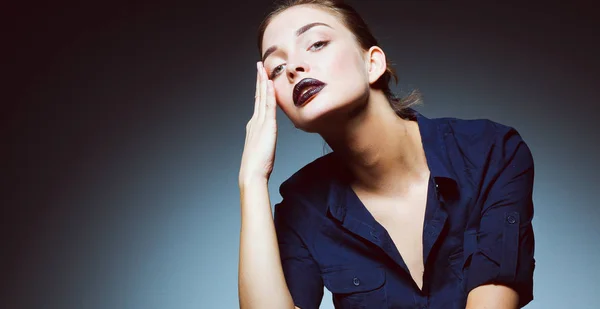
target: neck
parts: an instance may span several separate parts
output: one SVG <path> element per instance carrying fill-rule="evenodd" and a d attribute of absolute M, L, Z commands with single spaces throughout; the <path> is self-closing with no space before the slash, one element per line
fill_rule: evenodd
<path fill-rule="evenodd" d="M 340 156 L 352 175 L 352 185 L 355 189 L 370 193 L 389 196 L 402 194 L 408 190 L 411 183 L 429 176 L 429 172 L 422 145 L 418 124 L 414 121 L 400 118 L 390 106 L 386 97 L 383 93 L 373 91 L 370 95 L 367 103 L 361 110 L 345 121 L 335 132 L 321 134 L 336 155 Z"/>

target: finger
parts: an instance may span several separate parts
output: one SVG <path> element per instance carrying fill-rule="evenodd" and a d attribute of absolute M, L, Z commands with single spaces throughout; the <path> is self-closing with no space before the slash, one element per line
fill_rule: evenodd
<path fill-rule="evenodd" d="M 259 114 L 259 118 L 257 118 L 261 120 L 264 119 L 265 115 L 265 111 L 267 86 L 267 82 L 268 78 L 267 78 L 265 69 L 262 63 L 261 62 L 260 75 L 261 73 L 260 84 L 260 93 Z"/>
<path fill-rule="evenodd" d="M 258 108 L 260 97 L 259 99 L 260 89 L 260 66 L 258 62 L 257 61 L 256 68 L 256 80 L 255 99 L 254 112 L 253 116 L 256 116 L 258 113 Z"/>
<path fill-rule="evenodd" d="M 248 140 L 250 137 L 254 118 L 253 118 L 249 120 L 246 125 L 246 131 L 244 145 L 247 145 Z"/>
<path fill-rule="evenodd" d="M 276 115 L 276 103 L 275 92 L 273 82 L 272 80 L 268 80 L 267 85 L 266 109 L 266 115 L 267 119 L 274 119 Z"/>
<path fill-rule="evenodd" d="M 262 106 L 261 108 L 261 97 L 262 77 L 262 63 L 258 62 L 257 72 L 258 74 L 258 85 L 257 92 L 258 92 L 257 96 L 257 100 L 256 104 L 257 108 L 256 119 L 260 119 Z"/>

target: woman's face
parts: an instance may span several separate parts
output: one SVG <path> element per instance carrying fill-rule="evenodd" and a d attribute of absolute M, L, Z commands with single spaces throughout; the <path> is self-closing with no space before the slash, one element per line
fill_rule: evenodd
<path fill-rule="evenodd" d="M 369 71 L 366 53 L 358 45 L 351 32 L 333 15 L 324 10 L 305 5 L 300 5 L 288 9 L 275 16 L 265 30 L 262 45 L 264 63 L 269 79 L 273 80 L 277 103 L 296 127 L 308 132 L 317 132 L 324 126 L 331 125 L 331 121 L 353 109 L 366 103 L 369 93 Z M 294 87 L 305 78 L 317 79 L 325 84 L 321 91 L 300 105 L 295 105 L 293 95 Z M 297 35 L 298 29 L 310 24 L 314 25 L 301 34 Z"/>

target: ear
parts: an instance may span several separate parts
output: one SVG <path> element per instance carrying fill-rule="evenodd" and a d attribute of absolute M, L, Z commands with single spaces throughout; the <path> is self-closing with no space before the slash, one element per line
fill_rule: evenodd
<path fill-rule="evenodd" d="M 372 46 L 366 53 L 367 66 L 367 70 L 369 82 L 371 84 L 375 83 L 387 70 L 387 65 L 386 58 L 385 54 L 381 48 L 377 46 Z"/>

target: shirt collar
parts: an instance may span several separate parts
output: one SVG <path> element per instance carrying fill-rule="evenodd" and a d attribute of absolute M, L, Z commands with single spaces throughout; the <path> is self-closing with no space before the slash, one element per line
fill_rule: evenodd
<path fill-rule="evenodd" d="M 447 125 L 443 125 L 438 121 L 428 118 L 411 108 L 409 108 L 409 112 L 411 119 L 417 121 L 427 162 L 431 175 L 442 190 L 439 190 L 442 195 L 450 192 L 445 189 L 456 189 L 458 181 L 456 175 L 451 172 L 451 163 L 446 148 L 445 138 L 449 138 L 450 129 Z M 332 181 L 327 200 L 329 210 L 334 217 L 343 222 L 346 212 L 345 202 L 347 196 L 346 192 L 347 188 L 346 177 L 347 173 L 340 169 L 336 169 L 335 176 Z M 336 167 L 340 166 L 333 162 Z"/>
<path fill-rule="evenodd" d="M 457 177 L 451 171 L 451 163 L 447 151 L 445 139 L 449 137 L 450 129 L 447 125 L 441 123 L 433 119 L 429 119 L 413 109 L 419 128 L 427 162 L 431 174 L 435 179 L 444 178 L 449 179 L 457 183 Z"/>

